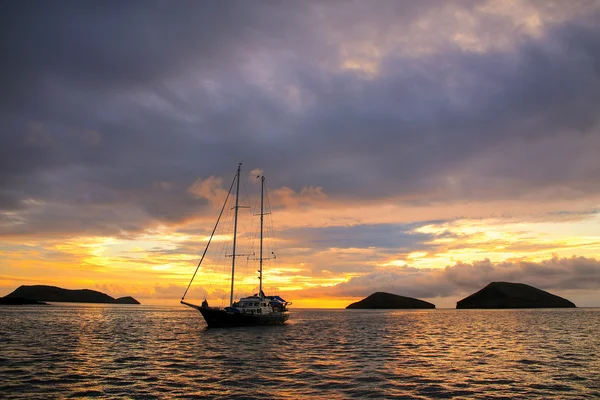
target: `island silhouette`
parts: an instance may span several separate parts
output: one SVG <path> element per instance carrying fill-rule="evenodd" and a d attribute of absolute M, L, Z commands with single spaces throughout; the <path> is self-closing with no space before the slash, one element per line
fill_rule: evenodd
<path fill-rule="evenodd" d="M 33 300 L 20 297 L 1 297 L 0 300 L 0 305 L 47 305 L 49 304 L 42 301 L 34 300 Z"/>
<path fill-rule="evenodd" d="M 85 289 L 71 290 L 53 286 L 41 285 L 22 285 L 14 291 L 3 298 L 0 299 L 0 304 L 20 304 L 35 304 L 44 304 L 40 302 L 65 302 L 88 303 L 125 304 L 140 304 L 137 300 L 130 296 L 118 298 L 114 298 L 104 293 L 95 290 Z"/>
<path fill-rule="evenodd" d="M 528 308 L 576 308 L 575 304 L 568 300 L 545 291 L 523 283 L 497 282 L 492 282 L 482 289 L 475 293 L 457 302 L 456 309 L 505 309 Z"/>
<path fill-rule="evenodd" d="M 413 298 L 382 292 L 376 292 L 364 299 L 346 306 L 346 309 L 435 309 L 435 305 L 425 301 Z"/>

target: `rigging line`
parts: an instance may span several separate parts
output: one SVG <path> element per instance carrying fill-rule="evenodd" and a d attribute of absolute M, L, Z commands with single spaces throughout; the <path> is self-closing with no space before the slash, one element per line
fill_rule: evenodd
<path fill-rule="evenodd" d="M 217 257 L 214 262 L 215 269 L 213 271 L 217 273 L 217 276 L 215 280 L 215 286 L 224 287 L 229 283 L 230 276 L 229 276 L 231 265 L 227 265 L 226 260 L 228 258 L 227 253 L 229 250 L 230 243 L 226 241 L 220 241 L 217 250 Z M 223 236 L 228 238 L 233 236 L 233 216 L 235 207 L 231 206 L 236 202 L 233 200 L 229 200 L 224 216 L 227 223 L 219 226 L 219 231 Z M 223 302 L 227 293 L 224 290 L 219 298 Z M 213 282 L 211 279 L 211 288 Z"/>
<path fill-rule="evenodd" d="M 218 275 L 210 275 L 211 278 L 209 288 L 207 292 L 207 296 L 214 284 L 220 286 L 225 285 L 223 278 L 227 273 L 229 267 L 227 267 L 225 262 L 228 243 L 224 241 L 218 241 L 215 256 L 216 256 L 212 263 L 212 272 Z M 230 208 L 232 201 L 228 200 L 224 214 L 221 218 L 228 222 L 225 224 L 221 223 L 216 233 L 228 238 L 232 230 L 232 218 L 233 210 Z"/>
<path fill-rule="evenodd" d="M 210 258 L 207 260 L 211 261 L 211 274 L 209 275 L 210 279 L 208 283 L 208 288 L 205 289 L 204 297 L 207 298 L 212 288 L 214 282 L 213 277 L 215 273 L 220 274 L 222 268 L 224 273 L 223 263 L 224 264 L 226 250 L 225 241 L 218 241 L 216 248 L 215 255 L 212 259 Z M 222 223 L 218 229 L 215 233 L 217 236 L 221 235 L 227 238 L 229 231 L 230 225 L 225 224 L 225 227 Z M 226 208 L 225 213 L 221 218 L 228 222 L 230 218 L 231 210 L 228 208 Z"/>
<path fill-rule="evenodd" d="M 277 259 L 277 254 L 279 250 L 277 246 L 277 243 L 275 239 L 275 231 L 273 222 L 272 209 L 270 203 L 268 185 L 265 189 L 265 195 L 267 202 L 267 209 L 269 216 L 268 224 L 267 231 L 268 229 L 268 234 L 271 240 L 269 241 L 270 249 L 269 249 L 274 256 L 272 258 L 274 267 L 277 267 L 278 264 Z"/>
<path fill-rule="evenodd" d="M 241 280 L 237 287 L 235 297 L 242 297 L 250 292 L 251 294 L 253 288 L 246 283 L 246 279 L 249 274 L 251 256 L 255 256 L 254 242 L 255 240 L 254 223 L 254 219 L 250 218 L 251 219 L 246 218 L 242 224 L 244 233 L 243 237 L 244 241 L 244 246 L 248 249 L 245 253 L 246 258 L 242 269 L 240 269 L 241 273 Z M 245 195 L 245 201 L 248 205 L 252 203 L 251 197 L 248 189 L 248 185 L 246 181 L 244 181 L 243 188 Z M 250 215 L 254 215 L 252 205 L 248 207 Z"/>
<path fill-rule="evenodd" d="M 245 244 L 248 248 L 247 255 L 241 271 L 241 282 L 245 282 L 242 284 L 238 284 L 234 297 L 242 297 L 257 292 L 254 286 L 245 279 L 253 274 L 248 272 L 251 271 L 253 267 L 253 263 L 256 259 L 256 244 L 257 238 L 255 218 L 251 218 L 243 221 L 242 226 L 248 229 L 244 229 L 245 235 L 244 234 Z M 258 200 L 257 196 L 251 196 L 250 193 L 248 181 L 243 181 L 243 186 L 242 186 L 245 197 L 245 202 L 250 204 L 249 211 L 251 215 L 256 215 L 256 212 Z M 250 186 L 250 188 L 254 188 L 254 186 Z"/>
<path fill-rule="evenodd" d="M 234 178 L 231 185 L 223 206 L 219 214 L 217 221 L 209 239 L 206 247 L 201 258 L 193 275 L 183 295 L 181 300 L 183 301 L 190 287 L 205 256 L 219 223 L 221 217 L 223 213 L 229 197 L 234 184 L 237 178 Z"/>
<path fill-rule="evenodd" d="M 240 186 L 240 174 L 242 163 L 239 163 L 238 165 L 236 177 L 237 178 L 236 185 L 236 190 L 234 214 L 233 238 L 232 255 L 231 280 L 230 298 L 230 302 L 229 307 L 233 307 L 234 284 L 235 272 L 236 250 L 237 235 L 238 219 L 239 208 Z"/>
<path fill-rule="evenodd" d="M 249 224 L 246 219 L 244 226 L 248 228 L 245 230 L 246 244 L 249 253 L 254 253 L 255 243 L 256 240 L 255 223 L 253 218 L 249 218 Z M 244 180 L 243 184 L 243 188 L 245 197 L 245 202 L 250 205 L 248 206 L 250 215 L 254 215 L 256 207 L 256 202 L 258 201 L 255 196 L 251 196 L 249 188 L 249 184 L 247 180 Z M 254 206 L 252 205 L 252 201 L 253 197 L 255 202 Z"/>

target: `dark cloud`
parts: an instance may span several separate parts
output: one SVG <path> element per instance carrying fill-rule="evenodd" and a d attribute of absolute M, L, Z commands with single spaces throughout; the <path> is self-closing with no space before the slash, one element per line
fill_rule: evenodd
<path fill-rule="evenodd" d="M 0 75 L 0 210 L 25 222 L 0 224 L 3 234 L 47 231 L 104 233 L 137 230 L 155 222 L 179 222 L 209 207 L 205 200 L 192 197 L 187 189 L 199 178 L 221 176 L 228 180 L 238 161 L 265 170 L 272 186 L 286 185 L 299 192 L 303 186 L 321 186 L 331 199 L 402 196 L 409 203 L 528 198 L 571 198 L 598 195 L 597 177 L 600 173 L 597 105 L 600 101 L 600 34 L 597 13 L 545 26 L 539 35 L 518 37 L 512 45 L 471 52 L 451 42 L 433 38 L 437 47 L 428 53 L 413 55 L 394 47 L 382 48 L 377 72 L 371 76 L 341 67 L 349 49 L 358 49 L 363 42 L 385 44 L 391 40 L 384 32 L 409 35 L 398 30 L 440 7 L 439 2 L 385 3 L 378 10 L 365 3 L 177 2 L 64 2 L 55 3 L 5 2 L 0 19 L 3 60 Z M 473 3 L 463 2 L 454 6 L 472 12 Z"/>
<path fill-rule="evenodd" d="M 2 17 L 3 41 L 6 57 L 1 70 L 5 87 L 14 87 L 16 95 L 28 84 L 39 84 L 45 77 L 67 82 L 73 81 L 85 86 L 108 86 L 115 89 L 124 86 L 143 86 L 193 68 L 221 68 L 224 62 L 235 62 L 258 46 L 269 46 L 269 37 L 276 34 L 293 42 L 293 36 L 286 33 L 294 30 L 296 13 L 301 14 L 303 9 L 293 4 L 280 5 L 263 2 L 255 4 L 241 1 L 209 1 L 201 4 L 193 1 L 182 1 L 172 4 L 160 1 L 133 1 L 126 3 L 111 0 L 90 2 L 64 1 L 55 4 L 11 2 L 4 3 Z"/>
<path fill-rule="evenodd" d="M 364 297 L 376 291 L 381 291 L 419 298 L 432 298 L 465 295 L 477 291 L 493 281 L 504 281 L 525 283 L 543 289 L 552 291 L 585 290 L 596 291 L 600 284 L 600 261 L 593 258 L 577 257 L 567 258 L 554 257 L 540 262 L 516 261 L 494 263 L 487 259 L 471 263 L 460 263 L 441 269 L 431 269 L 404 267 L 373 272 L 330 287 L 305 291 L 306 295 L 340 297 Z"/>
<path fill-rule="evenodd" d="M 439 237 L 439 235 L 415 232 L 415 229 L 428 224 L 439 223 L 441 221 L 429 221 L 424 223 L 406 224 L 387 224 L 367 225 L 339 226 L 316 228 L 294 228 L 282 232 L 282 239 L 309 246 L 315 250 L 331 248 L 362 248 L 377 247 L 379 251 L 390 250 L 397 253 L 422 250 L 428 248 L 427 242 Z"/>

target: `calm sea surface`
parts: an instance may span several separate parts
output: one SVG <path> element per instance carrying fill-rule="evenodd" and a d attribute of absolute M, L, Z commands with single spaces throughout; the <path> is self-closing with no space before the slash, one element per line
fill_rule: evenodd
<path fill-rule="evenodd" d="M 199 312 L 182 307 L 172 307 L 58 304 L 51 306 L 0 307 L 0 398 L 67 398 L 71 397 L 152 398 L 459 398 L 600 398 L 600 309 L 487 311 L 472 310 L 389 311 L 295 310 L 286 326 L 207 330 Z"/>

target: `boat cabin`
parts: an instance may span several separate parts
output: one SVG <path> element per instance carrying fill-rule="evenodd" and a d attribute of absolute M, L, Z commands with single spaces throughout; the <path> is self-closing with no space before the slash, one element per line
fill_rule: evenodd
<path fill-rule="evenodd" d="M 251 297 L 241 298 L 238 303 L 236 307 L 241 313 L 246 314 L 268 314 L 273 312 L 273 308 L 271 306 L 267 298 L 261 298 L 257 296 L 253 296 Z"/>

